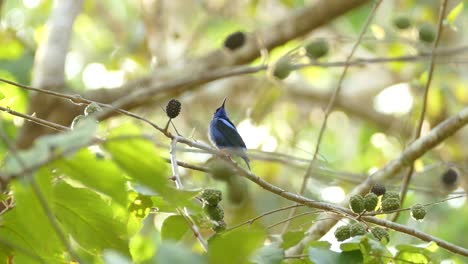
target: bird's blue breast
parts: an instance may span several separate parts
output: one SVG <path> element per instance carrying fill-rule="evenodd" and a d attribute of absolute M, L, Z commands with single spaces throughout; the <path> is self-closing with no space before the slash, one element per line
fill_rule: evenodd
<path fill-rule="evenodd" d="M 214 117 L 210 124 L 210 134 L 211 140 L 215 143 L 217 147 L 222 148 L 241 148 L 245 149 L 246 148 L 245 144 L 237 131 L 236 127 L 227 119 L 216 117 Z"/>

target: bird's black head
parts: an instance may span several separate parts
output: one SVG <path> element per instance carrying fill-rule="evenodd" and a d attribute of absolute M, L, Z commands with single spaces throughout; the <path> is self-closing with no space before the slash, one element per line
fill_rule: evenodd
<path fill-rule="evenodd" d="M 218 108 L 216 110 L 214 113 L 214 116 L 217 117 L 227 117 L 227 114 L 224 107 L 225 107 L 225 103 L 227 98 L 226 97 L 223 101 L 222 105 Z"/>

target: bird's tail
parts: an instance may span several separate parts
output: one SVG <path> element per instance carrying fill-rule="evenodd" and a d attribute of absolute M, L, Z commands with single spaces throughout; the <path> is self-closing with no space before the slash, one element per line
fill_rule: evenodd
<path fill-rule="evenodd" d="M 249 162 L 250 162 L 250 161 L 246 155 L 244 155 L 240 157 L 242 157 L 242 158 L 245 162 L 249 170 L 250 172 L 251 170 Z"/>

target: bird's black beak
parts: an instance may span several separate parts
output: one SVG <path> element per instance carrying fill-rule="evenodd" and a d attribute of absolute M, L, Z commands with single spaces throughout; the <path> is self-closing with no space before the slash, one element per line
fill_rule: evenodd
<path fill-rule="evenodd" d="M 221 107 L 224 108 L 227 97 L 224 98 L 224 99 Z"/>

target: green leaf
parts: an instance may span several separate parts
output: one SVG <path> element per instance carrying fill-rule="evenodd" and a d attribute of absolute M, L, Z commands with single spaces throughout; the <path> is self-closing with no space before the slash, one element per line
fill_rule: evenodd
<path fill-rule="evenodd" d="M 448 23 L 451 27 L 455 28 L 455 21 L 462 11 L 464 7 L 464 5 L 463 1 L 459 1 L 461 2 L 459 3 L 451 10 L 447 16 L 447 19 L 446 19 Z"/>
<path fill-rule="evenodd" d="M 191 252 L 186 248 L 184 246 L 170 242 L 165 242 L 159 247 L 157 252 L 152 262 L 149 263 L 160 264 L 186 263 L 195 264 L 202 264 L 207 263 L 206 259 L 201 256 Z M 223 263 L 222 261 L 218 263 Z"/>
<path fill-rule="evenodd" d="M 284 257 L 284 250 L 280 248 L 278 244 L 271 244 L 266 246 L 265 246 L 257 250 L 251 258 L 251 261 L 255 263 L 262 264 L 280 264 L 282 261 Z"/>
<path fill-rule="evenodd" d="M 361 252 L 357 250 L 342 252 L 335 252 L 328 248 L 321 245 L 317 245 L 317 247 L 309 247 L 308 251 L 309 259 L 315 264 L 330 264 L 328 263 L 339 264 L 341 263 L 346 264 L 358 264 L 363 263 L 363 258 Z"/>
<path fill-rule="evenodd" d="M 83 122 L 83 125 L 74 130 L 51 135 L 49 135 L 38 138 L 34 146 L 27 150 L 21 151 L 17 154 L 21 161 L 20 163 L 16 157 L 8 156 L 5 161 L 5 171 L 10 174 L 17 174 L 23 171 L 24 167 L 31 168 L 41 165 L 51 157 L 55 155 L 59 155 L 65 151 L 69 152 L 71 150 L 78 150 L 80 146 L 86 146 L 93 138 L 97 128 L 97 124 L 96 121 L 90 119 Z"/>
<path fill-rule="evenodd" d="M 290 231 L 283 235 L 283 242 L 281 246 L 284 249 L 286 249 L 297 244 L 300 240 L 301 241 L 304 236 L 304 231 Z"/>
<path fill-rule="evenodd" d="M 115 164 L 108 160 L 96 158 L 98 157 L 85 148 L 74 155 L 74 156 L 67 159 L 62 159 L 52 164 L 51 167 L 56 167 L 61 172 L 84 185 L 110 197 L 122 206 L 126 206 L 127 202 L 127 195 L 125 175 Z"/>
<path fill-rule="evenodd" d="M 15 263 L 38 263 L 38 259 L 42 259 L 46 263 L 61 263 L 65 262 L 63 254 L 65 249 L 50 221 L 44 209 L 30 183 L 26 181 L 12 181 L 11 188 L 15 196 L 15 208 L 5 213 L 2 217 L 2 225 L 0 225 L 0 238 L 8 242 L 11 247 L 11 251 L 15 256 Z M 44 170 L 40 170 L 35 176 L 35 180 L 44 199 L 47 204 L 51 205 L 52 197 L 52 179 L 50 173 Z"/>
<path fill-rule="evenodd" d="M 189 230 L 188 224 L 187 223 L 183 216 L 179 215 L 173 215 L 166 218 L 166 219 L 163 224 L 161 230 L 161 235 L 163 240 L 172 240 L 179 241 Z"/>
<path fill-rule="evenodd" d="M 106 142 L 103 146 L 112 156 L 113 160 L 130 176 L 135 183 L 140 184 L 148 188 L 154 192 L 165 197 L 169 197 L 170 193 L 169 178 L 172 175 L 168 172 L 166 163 L 161 159 L 159 154 L 152 143 L 141 139 L 119 140 L 112 140 L 112 138 L 126 133 L 127 129 L 121 129 L 124 131 L 118 130 L 112 132 L 108 142 Z"/>
<path fill-rule="evenodd" d="M 435 252 L 439 247 L 434 243 L 427 243 L 419 246 L 407 244 L 402 244 L 395 246 L 398 251 L 395 256 L 396 262 L 394 263 L 403 263 L 409 261 L 417 263 L 421 263 L 438 262 L 439 258 Z M 400 262 L 398 259 L 404 260 Z"/>
<path fill-rule="evenodd" d="M 248 263 L 251 255 L 259 248 L 262 246 L 266 235 L 264 230 L 252 228 L 240 228 L 232 231 L 216 235 L 209 240 L 209 248 L 208 253 L 209 263 L 239 264 Z"/>
<path fill-rule="evenodd" d="M 118 252 L 111 250 L 106 250 L 103 255 L 104 262 L 107 264 L 130 264 L 133 262 L 125 256 Z"/>
<path fill-rule="evenodd" d="M 0 100 L 1 100 L 5 98 L 5 96 L 0 90 Z"/>
<path fill-rule="evenodd" d="M 54 206 L 57 217 L 62 224 L 64 228 L 80 245 L 88 250 L 97 254 L 102 252 L 103 249 L 114 249 L 129 256 L 127 239 L 126 220 L 121 215 L 117 216 L 114 212 L 115 209 L 106 202 L 96 193 L 84 188 L 75 188 L 64 182 L 60 182 L 54 185 Z"/>

